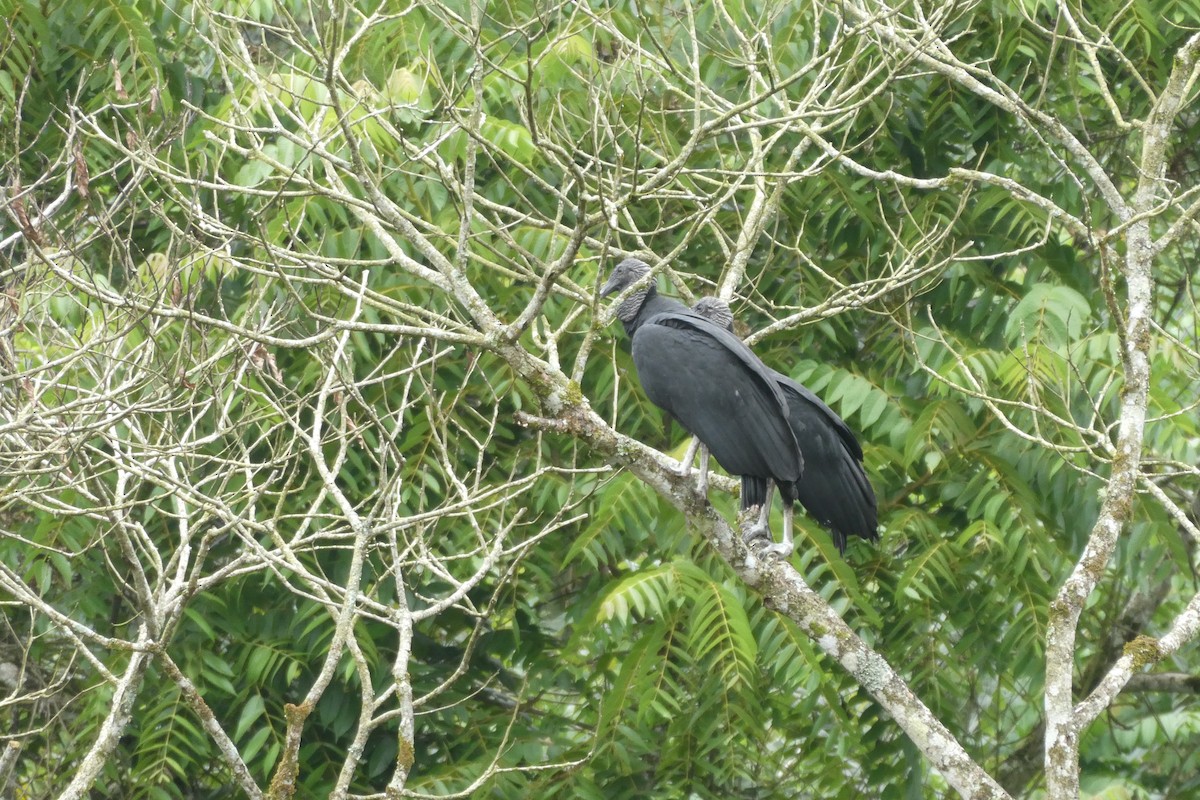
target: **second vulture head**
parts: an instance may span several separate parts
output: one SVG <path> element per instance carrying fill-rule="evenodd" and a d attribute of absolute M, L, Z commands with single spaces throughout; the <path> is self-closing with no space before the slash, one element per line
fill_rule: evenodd
<path fill-rule="evenodd" d="M 702 298 L 693 305 L 693 310 L 698 314 L 730 332 L 734 332 L 734 318 L 728 303 L 718 297 L 710 296 Z"/>

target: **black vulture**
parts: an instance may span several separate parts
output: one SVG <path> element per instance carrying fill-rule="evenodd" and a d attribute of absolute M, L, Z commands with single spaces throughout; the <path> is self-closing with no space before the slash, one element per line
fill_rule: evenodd
<path fill-rule="evenodd" d="M 781 481 L 778 485 L 786 507 L 797 501 L 820 523 L 832 531 L 834 541 L 840 552 L 844 552 L 848 535 L 873 540 L 878 539 L 876 498 L 862 466 L 863 453 L 861 447 L 846 424 L 834 411 L 803 385 L 774 370 L 769 370 L 786 399 L 789 411 L 788 420 L 803 456 L 804 470 L 799 480 L 791 483 Z M 715 297 L 707 297 L 698 301 L 694 307 L 695 312 L 732 332 L 733 317 L 727 302 Z M 754 477 L 744 477 L 742 483 L 742 502 L 744 507 L 770 502 L 770 488 L 766 482 Z"/>
<path fill-rule="evenodd" d="M 771 372 L 738 337 L 690 310 L 679 301 L 659 295 L 653 283 L 627 296 L 615 311 L 631 340 L 633 359 L 645 396 L 702 442 L 700 491 L 706 491 L 708 450 L 729 474 L 755 479 L 754 487 L 764 487 L 758 496 L 766 500 L 766 487 L 780 481 L 792 486 L 800 477 L 803 467 L 802 457 L 789 423 L 787 402 Z M 647 264 L 632 257 L 618 263 L 600 293 L 603 297 L 629 287 L 650 272 Z M 769 540 L 769 505 L 763 504 L 758 528 L 765 530 Z M 791 539 L 791 505 L 785 512 L 785 542 Z M 787 555 L 792 547 L 771 544 L 766 551 Z"/>

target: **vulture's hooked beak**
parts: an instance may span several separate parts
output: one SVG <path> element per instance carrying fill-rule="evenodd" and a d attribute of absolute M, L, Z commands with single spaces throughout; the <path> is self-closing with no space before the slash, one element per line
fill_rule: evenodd
<path fill-rule="evenodd" d="M 605 297 L 618 291 L 616 270 L 614 271 L 599 292 L 599 297 Z"/>

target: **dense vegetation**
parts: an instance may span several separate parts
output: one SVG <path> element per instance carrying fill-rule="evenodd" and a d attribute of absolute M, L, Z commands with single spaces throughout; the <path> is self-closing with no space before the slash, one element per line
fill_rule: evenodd
<path fill-rule="evenodd" d="M 1187 798 L 1200 791 L 1200 657 L 1191 641 L 1200 624 L 1193 556 L 1200 502 L 1200 326 L 1196 297 L 1200 138 L 1196 0 L 917 2 L 421 3 L 5 2 L 0 61 L 0 584 L 1 771 L 17 797 L 446 796 L 612 798 L 943 797 L 962 789 L 929 745 L 906 736 L 906 712 L 862 678 L 803 610 L 781 606 L 750 563 L 715 546 L 725 530 L 642 444 L 679 458 L 687 443 L 640 394 L 625 338 L 594 290 L 622 254 L 660 264 L 660 289 L 687 298 L 722 292 L 762 359 L 814 389 L 858 432 L 881 510 L 880 544 L 854 543 L 842 559 L 821 527 L 799 517 L 794 569 L 905 682 L 979 766 L 1014 796 L 1070 797 L 1070 778 L 1044 775 L 1045 758 L 1074 775 L 1085 798 Z M 1043 745 L 1073 696 L 1098 703 L 1078 719 L 1077 753 Z M 733 521 L 737 500 L 728 482 L 710 493 L 716 511 Z"/>

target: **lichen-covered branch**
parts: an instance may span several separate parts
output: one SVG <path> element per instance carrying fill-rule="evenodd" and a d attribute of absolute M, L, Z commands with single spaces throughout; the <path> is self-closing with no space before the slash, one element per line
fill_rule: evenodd
<path fill-rule="evenodd" d="M 1052 602 L 1047 636 L 1045 701 L 1047 728 L 1045 750 L 1048 797 L 1055 799 L 1072 800 L 1079 794 L 1078 742 L 1085 720 L 1076 716 L 1073 688 L 1077 626 L 1088 597 L 1099 583 L 1129 516 L 1140 477 L 1150 378 L 1151 322 L 1154 280 L 1153 267 L 1154 251 L 1148 219 L 1131 225 L 1126 234 L 1126 252 L 1120 269 L 1126 283 L 1125 326 L 1123 340 L 1124 391 L 1118 419 L 1115 453 L 1101 511 L 1078 562 Z M 1194 71 L 1200 37 L 1194 35 L 1177 55 L 1173 72 L 1142 128 L 1142 150 L 1139 165 L 1140 179 L 1131 204 L 1112 208 L 1122 218 L 1148 210 L 1155 202 L 1162 183 L 1168 138 Z M 1103 692 L 1101 696 L 1114 696 L 1120 673 L 1132 667 L 1134 658 L 1131 654 Z M 1088 723 L 1100 711 L 1089 709 Z"/>

